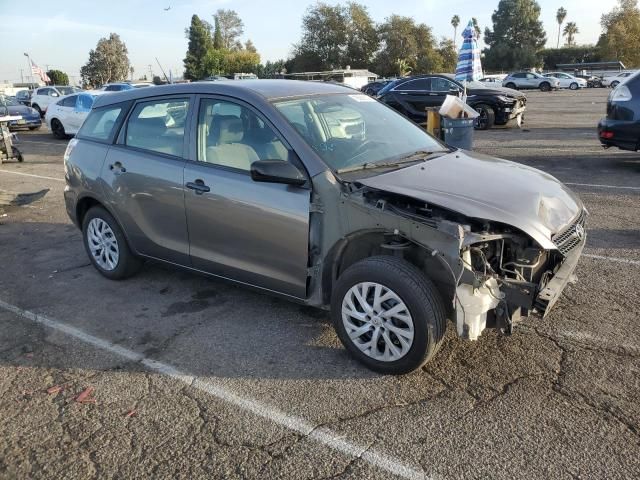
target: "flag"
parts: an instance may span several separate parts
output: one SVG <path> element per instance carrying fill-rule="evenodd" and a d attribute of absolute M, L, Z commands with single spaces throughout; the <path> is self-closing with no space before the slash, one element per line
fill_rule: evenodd
<path fill-rule="evenodd" d="M 44 71 L 39 67 L 32 61 L 31 62 L 31 66 L 32 74 L 34 75 L 38 75 L 41 79 L 43 82 L 47 83 L 51 81 L 45 71 Z"/>

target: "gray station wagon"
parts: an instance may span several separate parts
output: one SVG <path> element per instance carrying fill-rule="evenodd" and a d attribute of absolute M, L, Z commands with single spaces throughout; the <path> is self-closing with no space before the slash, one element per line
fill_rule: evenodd
<path fill-rule="evenodd" d="M 508 333 L 521 317 L 534 313 L 547 314 L 571 278 L 584 245 L 586 212 L 579 198 L 552 176 L 521 164 L 447 147 L 401 115 L 372 98 L 338 85 L 282 80 L 251 80 L 162 86 L 99 96 L 76 138 L 70 141 L 65 156 L 65 197 L 68 214 L 82 232 L 87 253 L 100 274 L 112 279 L 123 279 L 135 273 L 147 258 L 258 288 L 309 305 L 329 309 L 339 338 L 351 353 L 370 368 L 383 373 L 402 374 L 420 367 L 437 353 L 450 318 L 461 338 L 474 340 L 489 326 Z"/>

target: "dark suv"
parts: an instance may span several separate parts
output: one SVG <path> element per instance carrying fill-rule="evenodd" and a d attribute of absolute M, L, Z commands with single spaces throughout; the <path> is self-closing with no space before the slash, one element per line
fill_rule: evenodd
<path fill-rule="evenodd" d="M 610 93 L 607 104 L 607 116 L 599 121 L 598 130 L 600 142 L 606 148 L 614 146 L 624 150 L 636 151 L 640 149 L 640 71 L 623 83 L 619 85 Z"/>
<path fill-rule="evenodd" d="M 453 76 L 440 74 L 430 74 L 403 78 L 393 81 L 380 90 L 377 98 L 419 124 L 426 124 L 426 107 L 440 107 L 448 95 L 461 95 L 464 89 L 463 84 L 455 80 Z M 490 87 L 479 82 L 467 82 L 467 103 L 481 114 L 476 123 L 476 129 L 488 129 L 494 125 L 503 125 L 514 119 L 521 118 L 526 108 L 526 96 L 518 91 L 499 87 Z"/>

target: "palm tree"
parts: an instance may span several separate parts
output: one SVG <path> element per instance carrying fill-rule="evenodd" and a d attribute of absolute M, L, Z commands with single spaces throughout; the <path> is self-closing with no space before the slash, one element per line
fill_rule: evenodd
<path fill-rule="evenodd" d="M 575 38 L 574 38 L 577 33 L 579 33 L 579 30 L 575 22 L 568 22 L 564 29 L 563 34 L 563 35 L 567 37 L 567 45 L 570 46 L 575 45 Z"/>
<path fill-rule="evenodd" d="M 557 21 L 559 25 L 558 33 L 557 48 L 559 48 L 560 37 L 561 33 L 561 28 L 567 14 L 567 11 L 562 7 L 560 7 L 557 12 L 556 17 Z"/>
<path fill-rule="evenodd" d="M 477 19 L 474 17 L 472 17 L 472 22 L 476 36 L 479 40 L 480 39 L 481 31 Z"/>
<path fill-rule="evenodd" d="M 412 71 L 411 69 L 411 65 L 407 59 L 399 59 L 396 61 L 396 65 L 398 68 L 398 73 L 400 77 L 404 77 L 410 75 Z"/>
<path fill-rule="evenodd" d="M 455 44 L 457 40 L 457 27 L 459 26 L 460 22 L 460 18 L 458 15 L 454 15 L 451 20 L 451 24 L 454 28 L 454 35 L 453 39 L 454 43 Z"/>

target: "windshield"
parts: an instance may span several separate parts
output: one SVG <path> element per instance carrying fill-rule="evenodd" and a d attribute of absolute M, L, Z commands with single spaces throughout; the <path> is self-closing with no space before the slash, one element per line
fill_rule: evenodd
<path fill-rule="evenodd" d="M 342 170 L 355 167 L 396 160 L 400 161 L 415 152 L 432 152 L 447 151 L 446 147 L 429 135 L 421 128 L 393 110 L 364 94 L 336 94 L 279 101 L 275 103 L 276 107 L 322 159 L 334 170 Z"/>
<path fill-rule="evenodd" d="M 55 88 L 60 92 L 60 94 L 63 96 L 69 95 L 76 92 L 80 91 L 80 89 L 76 87 L 64 86 L 59 86 Z"/>
<path fill-rule="evenodd" d="M 21 105 L 15 98 L 9 97 L 2 95 L 0 95 L 0 106 L 21 106 Z"/>

